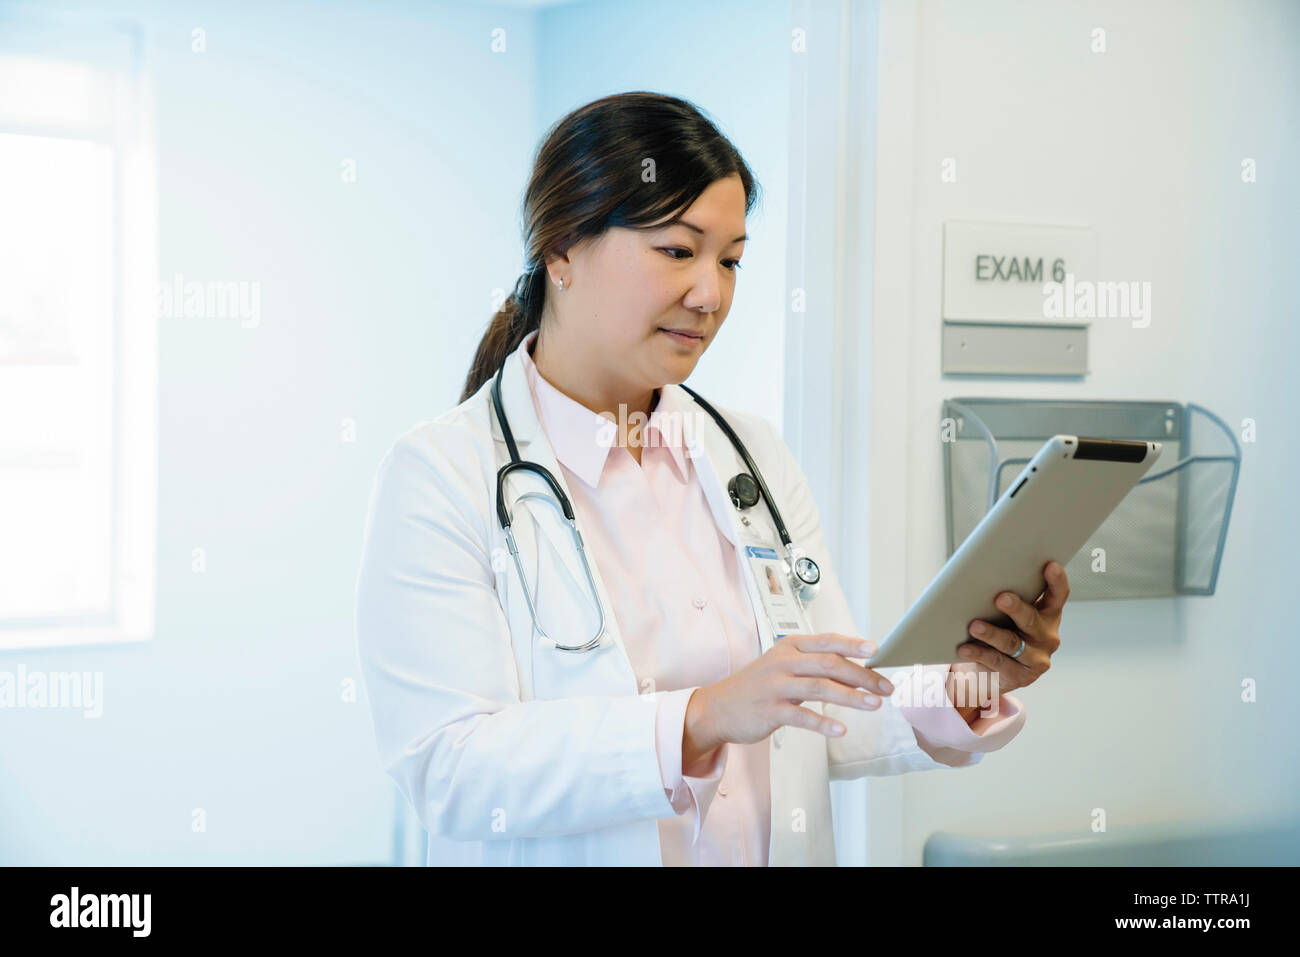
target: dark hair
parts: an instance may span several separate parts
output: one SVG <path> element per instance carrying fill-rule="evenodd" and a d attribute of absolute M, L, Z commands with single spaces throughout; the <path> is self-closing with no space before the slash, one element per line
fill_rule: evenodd
<path fill-rule="evenodd" d="M 505 360 L 540 323 L 546 296 L 546 256 L 552 253 L 562 254 L 577 242 L 602 235 L 609 227 L 644 228 L 684 211 L 715 181 L 737 173 L 743 182 L 747 215 L 757 200 L 759 186 L 736 148 L 694 104 L 680 98 L 638 90 L 601 98 L 574 110 L 551 127 L 538 150 L 523 202 L 522 221 L 527 263 L 512 292 L 492 319 L 475 355 L 460 401 L 465 401 L 495 374 Z M 653 160 L 653 178 L 645 182 L 646 161 Z"/>

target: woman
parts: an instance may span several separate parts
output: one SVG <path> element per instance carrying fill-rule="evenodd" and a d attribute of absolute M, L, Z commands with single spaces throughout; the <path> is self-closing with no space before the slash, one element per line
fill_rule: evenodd
<path fill-rule="evenodd" d="M 429 833 L 429 863 L 554 864 L 834 864 L 829 779 L 971 765 L 1018 733 L 1025 716 L 1018 702 L 1004 695 L 988 708 L 953 706 L 959 677 L 993 671 L 1003 692 L 1030 683 L 1048 669 L 1068 585 L 1060 565 L 1047 566 L 1048 590 L 1036 608 L 1012 596 L 1017 633 L 994 628 L 973 644 L 970 663 L 925 669 L 942 693 L 923 702 L 912 670 L 897 688 L 861 663 L 876 647 L 859 639 L 826 549 L 817 511 L 803 473 L 774 427 L 756 415 L 719 409 L 761 473 L 793 539 L 821 568 L 819 591 L 801 612 L 809 628 L 781 635 L 741 546 L 753 540 L 781 546 L 763 503 L 739 512 L 724 482 L 749 470 L 733 443 L 681 383 L 688 378 L 728 315 L 757 186 L 740 154 L 692 104 L 639 91 L 597 100 L 567 115 L 549 132 L 538 153 L 524 204 L 528 267 L 492 322 L 476 353 L 460 406 L 402 436 L 382 460 L 372 497 L 356 603 L 359 651 L 382 759 Z M 582 551 L 546 480 L 525 467 L 506 473 L 504 511 L 497 511 L 498 470 L 515 459 L 543 465 L 570 501 Z"/>

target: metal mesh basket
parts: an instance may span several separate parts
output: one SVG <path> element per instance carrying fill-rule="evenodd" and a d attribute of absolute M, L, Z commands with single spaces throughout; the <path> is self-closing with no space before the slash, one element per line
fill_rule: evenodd
<path fill-rule="evenodd" d="M 1223 421 L 1203 407 L 1175 402 L 1035 400 L 988 398 L 946 399 L 943 406 L 947 544 L 950 556 L 1049 437 L 1063 433 L 1088 437 L 1162 442 L 1165 449 L 1151 470 L 1066 566 L 1073 599 L 1111 599 L 1214 594 L 1242 454 L 1235 435 Z"/>

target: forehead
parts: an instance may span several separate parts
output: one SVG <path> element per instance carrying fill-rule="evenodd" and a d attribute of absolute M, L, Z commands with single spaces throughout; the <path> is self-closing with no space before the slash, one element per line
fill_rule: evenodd
<path fill-rule="evenodd" d="M 717 233 L 727 242 L 741 241 L 745 236 L 745 195 L 739 176 L 731 176 L 713 183 L 685 210 L 656 224 L 660 228 L 679 226 L 699 235 Z"/>
<path fill-rule="evenodd" d="M 745 195 L 743 185 L 738 175 L 732 175 L 711 183 L 689 208 L 687 212 L 698 212 L 721 216 L 737 216 L 742 222 L 745 214 Z"/>

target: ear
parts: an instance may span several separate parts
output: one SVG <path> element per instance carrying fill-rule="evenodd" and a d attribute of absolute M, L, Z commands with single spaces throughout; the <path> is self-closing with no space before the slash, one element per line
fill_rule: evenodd
<path fill-rule="evenodd" d="M 571 264 L 569 252 L 572 247 L 571 234 L 566 234 L 564 239 L 552 247 L 552 251 L 545 253 L 544 262 L 548 275 L 548 282 L 553 285 L 558 281 L 557 271 L 551 267 L 558 265 L 560 267 L 558 272 L 567 273 Z"/>

